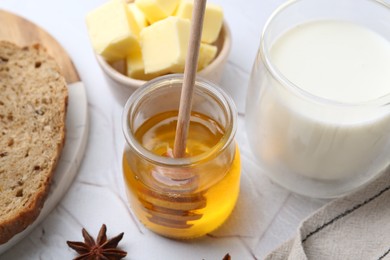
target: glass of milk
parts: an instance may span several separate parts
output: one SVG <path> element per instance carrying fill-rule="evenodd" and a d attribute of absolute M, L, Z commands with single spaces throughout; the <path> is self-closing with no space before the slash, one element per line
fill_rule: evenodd
<path fill-rule="evenodd" d="M 276 10 L 266 24 L 261 39 L 258 55 L 254 64 L 249 85 L 246 108 L 246 123 L 248 139 L 254 154 L 263 170 L 271 179 L 290 190 L 307 196 L 323 198 L 337 197 L 363 186 L 381 174 L 390 163 L 390 2 L 367 0 L 299 0 L 288 2 Z"/>

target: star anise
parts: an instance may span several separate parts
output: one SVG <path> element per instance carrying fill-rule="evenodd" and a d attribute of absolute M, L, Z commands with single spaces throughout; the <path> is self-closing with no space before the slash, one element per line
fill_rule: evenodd
<path fill-rule="evenodd" d="M 231 255 L 230 257 L 229 253 L 227 253 L 222 260 L 231 260 Z"/>
<path fill-rule="evenodd" d="M 116 236 L 108 240 L 107 241 L 106 231 L 107 229 L 105 224 L 103 224 L 99 232 L 96 242 L 92 236 L 83 228 L 82 230 L 82 234 L 84 238 L 84 242 L 71 241 L 67 241 L 68 246 L 75 250 L 79 255 L 78 257 L 74 258 L 74 260 L 118 260 L 124 258 L 127 254 L 127 252 L 120 250 L 116 248 L 119 242 L 122 238 L 124 234 L 123 232 Z"/>

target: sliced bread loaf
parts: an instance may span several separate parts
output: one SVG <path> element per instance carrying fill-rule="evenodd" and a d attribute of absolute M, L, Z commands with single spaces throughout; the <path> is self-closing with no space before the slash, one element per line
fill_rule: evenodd
<path fill-rule="evenodd" d="M 48 194 L 50 186 L 50 182 L 65 140 L 65 120 L 68 94 L 65 80 L 61 75 L 55 61 L 48 55 L 43 47 L 37 44 L 32 46 L 22 48 L 5 41 L 0 41 L 0 244 L 5 243 L 16 234 L 22 231 L 37 218 Z"/>

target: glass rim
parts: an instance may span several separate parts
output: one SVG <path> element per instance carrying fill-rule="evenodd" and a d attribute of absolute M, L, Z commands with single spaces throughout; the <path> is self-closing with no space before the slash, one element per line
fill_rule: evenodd
<path fill-rule="evenodd" d="M 268 71 L 274 79 L 281 83 L 283 86 L 289 90 L 293 90 L 295 94 L 297 94 L 309 100 L 324 104 L 342 107 L 374 107 L 386 106 L 390 105 L 390 92 L 382 96 L 369 100 L 357 102 L 344 102 L 322 97 L 311 93 L 301 88 L 297 85 L 292 82 L 278 70 L 271 60 L 269 56 L 269 51 L 267 51 L 267 45 L 265 42 L 270 27 L 275 18 L 282 12 L 291 6 L 299 2 L 306 1 L 304 0 L 289 0 L 275 9 L 271 15 L 267 20 L 262 31 L 261 35 L 259 53 Z M 387 3 L 381 0 L 363 0 L 372 3 L 377 4 L 390 11 L 390 4 Z M 311 1 L 313 0 L 306 0 Z"/>
<path fill-rule="evenodd" d="M 136 108 L 147 96 L 149 94 L 155 90 L 170 86 L 175 83 L 183 83 L 183 74 L 170 74 L 156 78 L 146 83 L 132 94 L 127 101 L 123 110 L 122 117 L 122 130 L 125 138 L 126 144 L 130 146 L 137 155 L 154 164 L 162 166 L 179 167 L 194 165 L 214 157 L 218 155 L 228 147 L 234 140 L 237 129 L 237 111 L 234 103 L 230 96 L 225 93 L 222 89 L 215 84 L 203 78 L 196 76 L 195 85 L 194 93 L 198 89 L 204 90 L 212 97 L 220 102 L 222 108 L 227 116 L 227 122 L 224 128 L 225 132 L 219 142 L 206 152 L 192 157 L 176 158 L 172 158 L 158 155 L 145 148 L 134 136 L 131 127 L 131 121 Z"/>

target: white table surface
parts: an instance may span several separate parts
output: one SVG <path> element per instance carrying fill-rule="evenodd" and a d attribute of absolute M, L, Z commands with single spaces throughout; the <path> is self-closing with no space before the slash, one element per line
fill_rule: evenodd
<path fill-rule="evenodd" d="M 72 59 L 86 87 L 90 120 L 90 129 L 88 142 L 84 158 L 75 180 L 66 194 L 55 209 L 23 240 L 0 257 L 0 259 L 68 259 L 74 258 L 77 254 L 66 245 L 67 240 L 81 241 L 81 227 L 85 228 L 95 237 L 102 223 L 107 224 L 109 237 L 125 232 L 124 238 L 120 243 L 121 248 L 128 252 L 127 259 L 221 259 L 227 252 L 235 259 L 261 259 L 271 250 L 294 235 L 300 222 L 311 213 L 323 205 L 326 201 L 307 198 L 291 193 L 272 183 L 261 171 L 252 158 L 245 131 L 244 118 L 244 107 L 247 84 L 252 65 L 258 48 L 261 30 L 267 18 L 283 0 L 247 0 L 243 1 L 231 0 L 209 0 L 223 7 L 226 19 L 230 26 L 233 38 L 233 45 L 221 84 L 234 98 L 240 111 L 237 139 L 241 149 L 242 159 L 242 174 L 241 193 L 236 209 L 226 223 L 218 230 L 201 239 L 190 241 L 174 241 L 159 236 L 148 230 L 137 221 L 127 204 L 121 173 L 121 156 L 124 143 L 121 127 L 121 118 L 122 108 L 112 96 L 108 85 L 94 57 L 87 33 L 84 16 L 91 10 L 102 4 L 106 0 L 67 0 L 63 1 L 43 0 L 0 0 L 0 8 L 20 15 L 41 26 L 51 34 L 65 47 Z"/>

